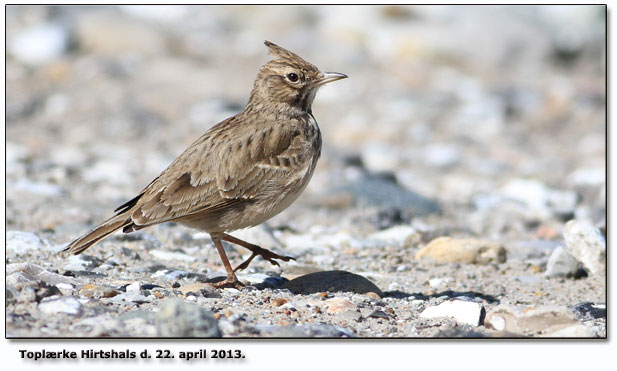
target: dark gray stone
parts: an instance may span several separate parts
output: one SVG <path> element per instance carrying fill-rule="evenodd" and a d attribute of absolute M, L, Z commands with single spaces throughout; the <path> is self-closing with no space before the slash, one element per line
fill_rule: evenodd
<path fill-rule="evenodd" d="M 286 283 L 281 288 L 288 289 L 292 292 L 298 294 L 309 294 L 328 291 L 333 292 L 341 291 L 344 292 L 351 292 L 363 294 L 369 292 L 373 292 L 380 296 L 383 296 L 382 291 L 373 283 L 364 277 L 350 272 L 338 270 L 330 271 L 314 272 L 294 279 Z"/>
<path fill-rule="evenodd" d="M 217 322 L 212 313 L 196 305 L 190 304 L 178 299 L 168 299 L 162 305 L 156 317 L 157 336 L 164 337 L 222 337 Z"/>

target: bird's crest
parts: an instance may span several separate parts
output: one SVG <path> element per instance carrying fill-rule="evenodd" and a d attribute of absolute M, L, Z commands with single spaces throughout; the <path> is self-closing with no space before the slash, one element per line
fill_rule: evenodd
<path fill-rule="evenodd" d="M 268 48 L 269 50 L 269 54 L 278 57 L 279 59 L 290 60 L 303 60 L 303 59 L 294 53 L 283 48 L 271 42 L 266 40 L 264 43 Z"/>

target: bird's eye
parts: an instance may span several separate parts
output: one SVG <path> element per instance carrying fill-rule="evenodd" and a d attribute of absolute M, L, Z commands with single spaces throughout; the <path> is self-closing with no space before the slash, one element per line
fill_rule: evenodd
<path fill-rule="evenodd" d="M 286 76 L 289 81 L 293 82 L 297 82 L 298 80 L 298 75 L 295 73 L 290 73 Z"/>

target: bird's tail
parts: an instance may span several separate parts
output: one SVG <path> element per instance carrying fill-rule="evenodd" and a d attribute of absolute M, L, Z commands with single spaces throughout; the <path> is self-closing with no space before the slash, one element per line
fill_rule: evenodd
<path fill-rule="evenodd" d="M 81 236 L 67 246 L 63 251 L 67 251 L 74 255 L 78 255 L 96 243 L 102 240 L 117 230 L 126 226 L 132 223 L 131 218 L 124 213 L 122 213 L 107 220 L 89 232 Z"/>

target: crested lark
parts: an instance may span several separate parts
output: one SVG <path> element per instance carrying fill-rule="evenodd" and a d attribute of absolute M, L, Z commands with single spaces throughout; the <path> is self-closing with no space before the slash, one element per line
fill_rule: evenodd
<path fill-rule="evenodd" d="M 117 208 L 115 215 L 68 245 L 65 250 L 73 254 L 79 254 L 117 230 L 127 233 L 160 223 L 171 221 L 204 231 L 210 234 L 227 272 L 227 278 L 214 286 L 220 287 L 229 284 L 236 287 L 241 285 L 234 272 L 247 267 L 257 254 L 277 266 L 277 260 L 290 261 L 291 257 L 280 255 L 229 235 L 227 232 L 260 224 L 287 208 L 301 193 L 311 178 L 321 151 L 322 140 L 319 128 L 312 114 L 311 106 L 317 91 L 324 84 L 348 77 L 344 74 L 323 72 L 297 55 L 266 40 L 266 45 L 274 58 L 260 68 L 248 101 L 243 111 L 215 125 L 190 146 L 134 198 Z M 222 246 L 221 239 L 239 245 L 251 251 L 251 256 L 233 270 Z"/>

